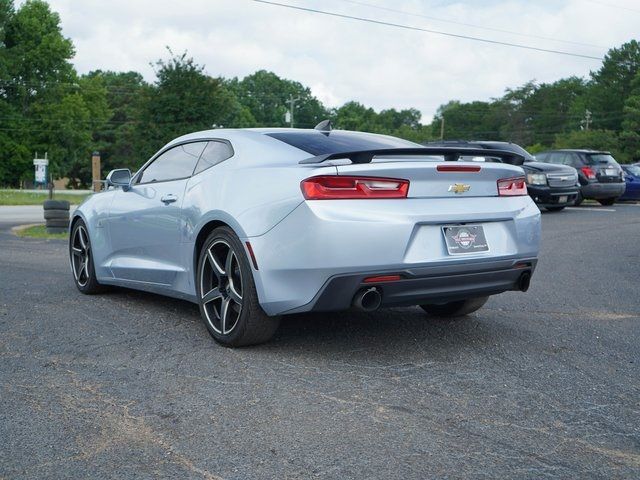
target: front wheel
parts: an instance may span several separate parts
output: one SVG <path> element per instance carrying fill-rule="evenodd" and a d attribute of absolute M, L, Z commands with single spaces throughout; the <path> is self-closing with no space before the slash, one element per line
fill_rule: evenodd
<path fill-rule="evenodd" d="M 584 200 L 584 198 L 581 192 L 579 191 L 576 197 L 574 204 L 574 206 L 578 206 L 582 204 Z"/>
<path fill-rule="evenodd" d="M 259 304 L 250 264 L 241 242 L 232 230 L 226 227 L 221 227 L 215 229 L 208 237 L 199 255 L 197 278 L 197 291 L 201 315 L 209 332 L 216 341 L 225 346 L 236 347 L 262 343 L 268 341 L 279 327 L 279 317 L 269 317 L 262 309 Z"/>
<path fill-rule="evenodd" d="M 73 226 L 69 240 L 69 249 L 70 261 L 75 284 L 79 291 L 85 294 L 92 294 L 99 293 L 104 290 L 104 287 L 98 283 L 95 271 L 90 239 L 86 225 L 82 220 L 78 220 Z"/>
<path fill-rule="evenodd" d="M 475 298 L 439 304 L 425 304 L 420 306 L 424 311 L 431 315 L 441 317 L 460 317 L 474 312 L 481 308 L 488 300 L 489 296 Z"/>
<path fill-rule="evenodd" d="M 616 197 L 612 197 L 612 198 L 599 199 L 597 200 L 601 205 L 606 206 L 610 206 L 614 204 L 616 200 Z"/>

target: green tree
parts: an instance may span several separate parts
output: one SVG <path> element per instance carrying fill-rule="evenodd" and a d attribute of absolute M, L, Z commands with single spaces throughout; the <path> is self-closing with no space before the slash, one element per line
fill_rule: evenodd
<path fill-rule="evenodd" d="M 39 0 L 27 0 L 16 12 L 11 2 L 3 0 L 0 6 L 0 15 L 4 40 L 0 49 L 0 72 L 2 72 L 0 98 L 4 104 L 1 109 L 6 120 L 3 124 L 4 132 L 10 132 L 10 138 L 2 141 L 6 148 L 0 149 L 1 181 L 6 184 L 18 184 L 19 180 L 32 177 L 31 155 L 36 151 L 56 152 L 52 165 L 54 171 L 65 173 L 61 167 L 70 165 L 67 155 L 70 150 L 59 147 L 61 138 L 65 138 L 65 131 L 69 127 L 67 119 L 56 110 L 57 105 L 68 107 L 72 102 L 62 100 L 67 96 L 76 94 L 79 87 L 77 76 L 70 61 L 74 53 L 72 42 L 62 35 L 59 15 L 51 10 L 46 2 Z M 80 124 L 72 122 L 74 128 L 85 134 L 91 127 L 89 120 Z M 52 114 L 59 121 L 51 122 Z"/>
<path fill-rule="evenodd" d="M 261 70 L 240 80 L 234 79 L 228 82 L 229 87 L 233 90 L 239 101 L 252 115 L 255 120 L 256 126 L 264 126 L 268 127 L 289 126 L 285 119 L 285 114 L 290 109 L 289 101 L 291 97 L 296 98 L 294 113 L 295 127 L 312 128 L 318 123 L 328 117 L 328 112 L 317 98 L 313 96 L 310 89 L 297 82 L 281 78 L 272 72 Z"/>
<path fill-rule="evenodd" d="M 24 114 L 28 114 L 30 106 L 40 101 L 46 100 L 49 93 L 58 91 L 62 83 L 71 88 L 76 76 L 73 67 L 69 61 L 74 55 L 74 49 L 71 40 L 62 35 L 59 15 L 51 10 L 46 2 L 39 0 L 28 0 L 10 17 L 5 29 L 5 58 L 7 71 L 10 75 L 10 80 L 7 84 L 7 97 L 10 102 L 20 108 Z"/>
<path fill-rule="evenodd" d="M 387 109 L 378 113 L 373 110 L 357 102 L 349 102 L 331 112 L 330 116 L 336 128 L 348 130 L 361 131 L 391 135 L 417 142 L 423 142 L 431 138 L 428 127 L 423 126 L 420 122 L 421 114 L 417 109 L 407 109 L 403 110 Z"/>
<path fill-rule="evenodd" d="M 503 123 L 496 120 L 501 116 L 497 112 L 507 111 L 509 107 L 507 103 L 474 101 L 469 103 L 463 103 L 454 100 L 439 107 L 431 125 L 431 133 L 434 138 L 440 138 L 442 126 L 442 121 L 444 117 L 444 140 L 503 140 L 502 131 Z"/>
<path fill-rule="evenodd" d="M 623 149 L 629 160 L 636 161 L 640 161 L 640 72 L 638 72 L 631 85 L 631 91 L 625 102 L 623 109 L 623 115 L 622 130 L 620 137 L 621 148 Z"/>
<path fill-rule="evenodd" d="M 48 151 L 51 162 L 51 171 L 54 177 L 68 177 L 73 187 L 90 186 L 91 178 L 90 155 L 97 145 L 92 135 L 101 128 L 110 115 L 106 97 L 106 92 L 101 78 L 80 78 L 74 91 L 61 91 L 54 102 L 42 102 L 33 106 L 34 117 L 40 120 L 38 124 L 39 130 L 31 145 L 36 152 Z"/>
<path fill-rule="evenodd" d="M 622 151 L 619 146 L 618 136 L 616 132 L 608 130 L 579 130 L 556 135 L 555 141 L 552 148 L 564 149 L 562 148 L 573 149 L 589 149 L 609 151 L 613 154 L 616 159 L 623 161 L 627 158 Z"/>
<path fill-rule="evenodd" d="M 108 119 L 94 134 L 95 147 L 100 151 L 103 170 L 105 172 L 115 168 L 129 168 L 133 170 L 137 169 L 146 158 L 142 155 L 139 147 L 140 139 L 136 136 L 142 131 L 138 126 L 143 115 L 143 99 L 148 96 L 151 88 L 138 72 L 104 72 L 99 70 L 89 73 L 86 77 L 90 79 L 100 79 L 104 86 L 110 115 Z"/>
<path fill-rule="evenodd" d="M 588 94 L 588 107 L 593 113 L 593 128 L 605 129 L 620 131 L 623 118 L 623 110 L 625 101 L 631 91 L 631 84 L 640 69 L 640 43 L 636 40 L 632 40 L 617 48 L 613 48 L 607 53 L 600 69 L 591 73 L 591 82 Z"/>
<path fill-rule="evenodd" d="M 204 67 L 199 65 L 184 52 L 182 55 L 173 55 L 167 60 L 159 60 L 155 63 L 157 79 L 154 86 L 143 95 L 141 120 L 137 125 L 136 138 L 140 145 L 141 163 L 167 142 L 178 136 L 198 130 L 210 129 L 216 126 L 224 126 L 235 119 L 241 109 L 233 94 L 222 79 L 210 77 L 204 73 Z"/>
<path fill-rule="evenodd" d="M 582 99 L 587 89 L 586 83 L 582 78 L 570 77 L 549 84 L 545 83 L 536 86 L 524 100 L 521 105 L 523 117 L 527 119 L 526 123 L 530 127 L 533 137 L 529 142 L 538 143 L 549 145 L 554 141 L 555 134 L 568 132 L 579 128 L 585 109 Z"/>

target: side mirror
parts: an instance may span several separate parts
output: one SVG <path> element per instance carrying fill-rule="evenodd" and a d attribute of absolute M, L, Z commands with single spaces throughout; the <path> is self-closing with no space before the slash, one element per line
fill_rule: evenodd
<path fill-rule="evenodd" d="M 106 183 L 107 187 L 111 186 L 116 187 L 122 187 L 124 191 L 129 190 L 131 179 L 131 171 L 128 169 L 115 169 L 108 174 L 106 178 Z"/>

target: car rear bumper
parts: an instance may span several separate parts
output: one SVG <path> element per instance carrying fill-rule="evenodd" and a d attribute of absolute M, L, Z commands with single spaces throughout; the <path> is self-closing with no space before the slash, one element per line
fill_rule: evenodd
<path fill-rule="evenodd" d="M 583 197 L 589 199 L 595 199 L 612 198 L 621 196 L 625 191 L 626 186 L 625 183 L 601 183 L 593 182 L 595 183 L 590 183 L 581 187 L 581 192 Z"/>
<path fill-rule="evenodd" d="M 512 290 L 521 291 L 528 289 L 528 284 L 537 263 L 537 258 L 527 258 L 475 263 L 455 266 L 450 265 L 430 266 L 401 271 L 378 272 L 375 276 L 393 274 L 402 276 L 401 280 L 372 283 L 367 283 L 363 280 L 373 277 L 370 272 L 335 276 L 328 280 L 312 301 L 307 304 L 283 313 L 290 313 L 344 310 L 350 308 L 357 293 L 362 290 L 377 289 L 381 296 L 381 307 L 392 307 L 439 303 L 492 295 Z"/>
<path fill-rule="evenodd" d="M 554 187 L 535 185 L 527 185 L 527 187 L 529 194 L 536 204 L 543 207 L 556 207 L 573 205 L 579 192 L 579 187 L 575 186 L 569 187 Z"/>
<path fill-rule="evenodd" d="M 350 286 L 359 284 L 363 275 L 378 275 L 382 272 L 406 273 L 406 279 L 400 283 L 411 290 L 430 289 L 434 271 L 423 269 L 437 268 L 450 273 L 476 273 L 475 265 L 487 262 L 507 261 L 515 263 L 519 260 L 537 258 L 540 238 L 540 211 L 528 196 L 514 197 L 482 197 L 434 199 L 321 201 L 306 201 L 266 234 L 242 239 L 251 242 L 259 269 L 253 272 L 260 305 L 270 315 L 307 311 L 313 308 L 320 293 L 331 279 L 347 277 Z M 443 225 L 482 225 L 490 250 L 453 256 L 448 253 L 442 230 Z M 509 290 L 515 280 L 508 275 L 501 285 L 495 286 L 493 292 Z M 445 296 L 453 296 L 455 288 L 453 284 L 450 290 L 441 292 Z M 463 295 L 473 294 L 470 287 L 461 288 Z M 337 303 L 348 308 L 350 299 Z M 354 295 L 349 289 L 345 298 Z"/>

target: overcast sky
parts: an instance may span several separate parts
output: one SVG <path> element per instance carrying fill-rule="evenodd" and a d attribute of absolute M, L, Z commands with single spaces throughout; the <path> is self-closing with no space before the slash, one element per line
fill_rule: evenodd
<path fill-rule="evenodd" d="M 519 49 L 304 12 L 242 0 L 48 0 L 60 15 L 64 34 L 72 39 L 77 51 L 74 63 L 81 74 L 96 69 L 140 71 L 149 82 L 155 79 L 149 63 L 167 55 L 165 45 L 178 54 L 186 50 L 213 76 L 241 77 L 262 68 L 307 85 L 330 108 L 353 99 L 376 109 L 416 107 L 423 113 L 423 121 L 427 123 L 439 105 L 453 99 L 464 101 L 485 100 L 499 96 L 509 87 L 516 87 L 531 79 L 548 82 L 572 75 L 585 76 L 599 67 L 601 61 Z M 509 0 L 273 0 L 283 3 L 418 27 L 600 57 L 611 47 L 640 36 L 640 0 Z M 442 20 L 517 32 L 505 33 L 451 23 Z M 402 10 L 408 14 L 389 11 L 384 9 Z"/>

